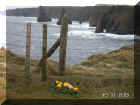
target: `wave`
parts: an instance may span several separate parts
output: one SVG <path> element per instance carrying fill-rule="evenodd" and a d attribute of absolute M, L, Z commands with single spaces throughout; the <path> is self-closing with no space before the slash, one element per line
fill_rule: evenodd
<path fill-rule="evenodd" d="M 105 35 L 103 36 L 109 37 L 115 39 L 128 40 L 134 40 L 134 35 L 133 34 L 123 35 L 118 34 L 106 33 L 98 33 L 101 35 Z"/>
<path fill-rule="evenodd" d="M 135 39 L 140 40 L 140 36 L 136 35 L 135 34 Z"/>
<path fill-rule="evenodd" d="M 79 29 L 83 28 L 88 29 L 89 27 L 89 23 L 87 22 L 81 24 L 80 25 L 78 21 L 73 21 L 72 24 L 69 25 L 70 28 L 81 28 Z"/>
<path fill-rule="evenodd" d="M 71 22 L 73 23 L 68 25 L 69 28 L 80 29 L 94 29 L 96 27 L 89 27 L 89 23 L 87 22 L 85 22 L 81 24 L 80 25 L 78 21 L 73 21 Z M 56 26 L 60 26 L 61 25 L 57 25 L 57 23 L 58 19 L 52 18 L 52 22 L 51 20 L 50 25 Z"/>
<path fill-rule="evenodd" d="M 74 31 L 69 31 L 68 34 L 69 37 L 79 37 L 77 38 L 81 37 L 79 38 L 90 39 L 98 39 L 109 38 L 113 39 L 126 40 L 134 40 L 134 35 L 129 34 L 131 35 L 121 35 L 117 34 L 105 33 L 95 33 L 94 30 L 72 30 Z M 52 35 L 59 37 L 60 35 L 60 33 L 56 33 Z"/>

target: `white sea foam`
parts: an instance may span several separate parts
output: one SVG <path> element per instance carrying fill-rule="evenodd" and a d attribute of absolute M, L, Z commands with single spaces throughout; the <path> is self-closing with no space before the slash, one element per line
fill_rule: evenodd
<path fill-rule="evenodd" d="M 88 39 L 99 39 L 107 37 L 110 38 L 114 39 L 127 40 L 132 40 L 134 39 L 134 35 L 121 35 L 117 34 L 105 33 L 95 33 L 95 31 L 96 27 L 89 27 L 89 23 L 87 22 L 85 22 L 81 24 L 80 25 L 78 21 L 73 21 L 72 24 L 67 25 L 69 26 L 69 29 L 73 29 L 74 30 L 70 30 L 68 33 L 68 36 L 71 37 L 76 37 Z M 56 23 L 58 20 L 59 19 L 53 19 L 52 21 L 53 25 L 58 26 Z M 56 33 L 52 35 L 59 36 L 60 34 L 60 33 Z"/>
<path fill-rule="evenodd" d="M 58 19 L 56 18 L 52 18 L 51 21 L 53 23 L 57 23 Z"/>
<path fill-rule="evenodd" d="M 130 34 L 126 35 L 115 34 L 107 33 L 98 33 L 107 37 L 109 37 L 114 39 L 127 40 L 134 40 L 134 35 Z"/>
<path fill-rule="evenodd" d="M 80 28 L 84 29 L 82 28 L 87 29 L 89 28 L 89 23 L 85 22 L 81 24 L 80 25 L 78 21 L 73 21 L 72 24 L 69 25 L 70 28 L 79 28 L 82 29 Z"/>
<path fill-rule="evenodd" d="M 89 23 L 87 22 L 85 22 L 81 24 L 80 25 L 78 21 L 73 21 L 72 24 L 70 24 L 68 25 L 70 29 L 73 29 L 69 31 L 68 34 L 69 37 L 76 37 L 88 39 L 94 39 L 109 38 L 115 39 L 126 40 L 132 40 L 134 39 L 134 35 L 121 35 L 117 34 L 105 33 L 95 33 L 95 31 L 96 27 L 89 27 Z M 40 22 L 40 24 L 47 24 L 55 26 L 60 26 L 56 24 L 58 20 L 57 18 L 52 18 L 51 22 Z M 37 18 L 35 17 L 24 17 L 24 19 L 29 21 L 33 23 L 37 23 Z M 60 33 L 56 33 L 52 35 L 59 36 L 60 34 Z"/>
<path fill-rule="evenodd" d="M 37 17 L 22 17 L 24 18 L 26 23 L 39 23 L 37 21 Z"/>
<path fill-rule="evenodd" d="M 140 40 L 140 36 L 136 35 L 135 34 L 135 39 L 136 39 Z"/>
<path fill-rule="evenodd" d="M 73 31 L 69 31 L 68 34 L 69 37 L 79 37 L 87 39 L 95 39 L 110 38 L 114 39 L 127 40 L 134 40 L 134 35 L 122 35 L 107 33 L 95 33 L 94 30 L 71 30 Z M 55 33 L 57 34 L 52 34 L 58 37 L 59 35 L 60 37 L 60 33 Z"/>
<path fill-rule="evenodd" d="M 70 36 L 77 37 L 81 37 L 87 39 L 96 39 L 97 37 L 94 32 L 87 30 L 76 30 L 68 32 L 69 37 Z"/>
<path fill-rule="evenodd" d="M 81 24 L 80 25 L 78 21 L 73 21 L 71 22 L 73 23 L 68 25 L 69 28 L 80 29 L 90 29 L 88 28 L 92 29 L 96 27 L 89 27 L 89 23 L 87 22 L 85 22 Z M 52 18 L 52 20 L 50 24 L 54 26 L 60 26 L 58 25 L 57 24 L 58 19 Z"/>

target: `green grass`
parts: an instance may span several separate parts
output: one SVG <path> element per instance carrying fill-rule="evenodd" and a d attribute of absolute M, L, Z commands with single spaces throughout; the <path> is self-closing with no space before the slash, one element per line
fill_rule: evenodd
<path fill-rule="evenodd" d="M 67 65 L 66 69 L 65 74 L 64 76 L 59 76 L 58 69 L 58 63 L 54 61 L 50 60 L 48 60 L 48 67 L 47 76 L 48 74 L 47 82 L 41 82 L 41 78 L 37 68 L 37 63 L 38 65 L 39 60 L 31 60 L 31 75 L 32 81 L 26 79 L 24 69 L 25 71 L 25 58 L 20 56 L 18 56 L 9 51 L 7 51 L 7 78 L 7 94 L 8 98 L 13 99 L 11 98 L 18 99 L 28 99 L 26 98 L 34 99 L 38 98 L 43 99 L 53 99 L 51 98 L 58 99 L 103 99 L 102 94 L 107 92 L 109 93 L 113 92 L 118 93 L 123 92 L 127 92 L 131 93 L 129 98 L 133 98 L 134 94 L 133 79 L 134 79 L 133 60 L 133 47 L 131 46 L 125 46 L 119 50 L 111 52 L 107 54 L 101 55 L 94 55 L 90 57 L 85 61 L 78 65 L 74 65 L 69 67 Z M 74 86 L 78 87 L 80 91 L 80 95 L 79 96 L 75 96 L 68 94 L 57 93 L 53 88 L 53 83 L 54 85 L 55 80 L 67 81 L 72 83 Z M 114 97 L 106 97 L 108 98 L 112 98 Z M 119 98 L 120 97 L 116 97 L 114 98 Z"/>

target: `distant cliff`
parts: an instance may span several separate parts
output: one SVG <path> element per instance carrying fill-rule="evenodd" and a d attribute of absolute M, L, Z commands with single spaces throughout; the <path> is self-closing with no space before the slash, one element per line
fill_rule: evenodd
<path fill-rule="evenodd" d="M 51 21 L 51 18 L 47 12 L 46 14 L 46 11 L 44 7 L 42 6 L 40 6 L 38 10 L 38 17 L 37 21 L 40 22 L 44 22 Z"/>
<path fill-rule="evenodd" d="M 18 8 L 14 9 L 6 10 L 6 15 L 9 16 L 19 16 L 32 17 L 38 17 L 38 11 L 39 13 L 38 8 Z"/>
<path fill-rule="evenodd" d="M 92 20 L 96 21 L 96 23 L 92 24 L 97 26 L 96 31 L 97 32 L 103 32 L 104 28 L 106 31 L 106 32 L 119 34 L 133 34 L 134 32 L 134 7 L 128 6 L 114 6 L 110 7 L 104 7 L 104 11 L 101 12 L 103 13 L 99 13 L 99 16 L 98 14 L 96 18 L 95 17 L 96 15 L 92 17 L 94 18 Z"/>
<path fill-rule="evenodd" d="M 57 23 L 59 25 L 63 24 L 62 23 L 62 19 L 66 13 L 67 16 L 67 11 L 63 8 L 61 12 L 61 14 Z M 70 16 L 68 16 L 68 24 L 72 24 L 72 21 Z"/>
<path fill-rule="evenodd" d="M 130 34 L 134 33 L 134 7 L 130 6 L 111 6 L 103 5 L 99 5 L 97 6 L 78 7 L 66 6 L 49 6 L 44 7 L 43 10 L 44 11 L 42 16 L 41 17 L 44 16 L 50 20 L 50 18 L 60 18 L 61 16 L 61 12 L 63 8 L 67 11 L 67 13 L 69 20 L 75 20 L 80 22 L 78 23 L 81 23 L 85 21 L 89 21 L 90 26 L 96 26 L 96 32 L 103 32 L 105 28 L 108 33 L 126 34 Z M 39 13 L 39 8 L 21 8 L 23 9 L 7 10 L 6 14 L 9 16 L 23 16 L 36 17 L 40 17 Z M 45 13 L 46 15 L 46 16 L 44 15 Z M 58 24 L 60 22 L 59 20 Z"/>

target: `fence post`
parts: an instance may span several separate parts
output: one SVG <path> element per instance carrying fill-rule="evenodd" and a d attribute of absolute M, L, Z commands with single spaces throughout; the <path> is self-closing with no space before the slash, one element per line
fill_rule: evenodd
<path fill-rule="evenodd" d="M 45 59 L 49 58 L 56 50 L 59 46 L 60 44 L 60 39 L 58 38 L 57 40 L 48 51 L 46 54 L 46 55 Z M 38 68 L 40 68 L 43 60 L 43 58 L 41 58 L 40 62 L 38 64 Z M 37 69 L 37 71 L 38 71 L 38 70 Z"/>
<path fill-rule="evenodd" d="M 31 40 L 31 23 L 27 23 L 27 27 L 26 40 L 26 52 L 25 65 L 25 76 L 28 78 L 26 79 L 30 79 L 30 54 Z"/>
<path fill-rule="evenodd" d="M 47 49 L 47 25 L 45 24 L 43 24 L 43 36 L 42 49 L 42 56 L 43 60 L 42 63 L 42 68 L 41 72 L 42 76 L 41 79 L 42 81 L 46 81 L 47 79 L 47 66 L 46 61 L 47 61 L 46 57 Z"/>
<path fill-rule="evenodd" d="M 67 43 L 67 39 L 68 25 L 68 20 L 66 15 L 65 14 L 62 20 L 61 30 L 60 35 L 60 45 L 59 60 L 59 71 L 60 75 L 64 75 L 65 68 L 66 62 L 66 53 Z"/>

